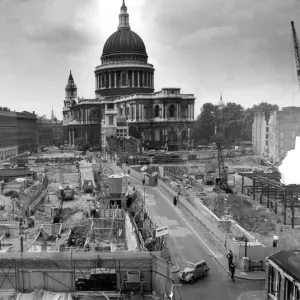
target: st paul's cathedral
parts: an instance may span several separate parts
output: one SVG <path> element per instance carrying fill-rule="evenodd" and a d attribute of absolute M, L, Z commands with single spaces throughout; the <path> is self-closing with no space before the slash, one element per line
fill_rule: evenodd
<path fill-rule="evenodd" d="M 109 37 L 104 45 L 100 64 L 95 69 L 95 99 L 86 99 L 77 97 L 77 88 L 71 71 L 65 90 L 65 96 L 63 114 L 64 136 L 70 145 L 79 137 L 93 145 L 100 145 L 104 151 L 109 137 L 131 136 L 139 140 L 142 145 L 148 149 L 161 149 L 166 147 L 170 150 L 185 149 L 193 145 L 194 131 L 194 106 L 195 98 L 193 94 L 181 94 L 180 88 L 164 88 L 159 92 L 154 92 L 154 66 L 148 63 L 148 57 L 145 45 L 140 36 L 130 29 L 128 12 L 124 0 L 119 15 L 119 23 L 118 30 Z"/>

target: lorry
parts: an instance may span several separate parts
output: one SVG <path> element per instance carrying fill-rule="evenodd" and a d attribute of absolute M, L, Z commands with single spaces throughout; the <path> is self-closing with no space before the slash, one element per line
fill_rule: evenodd
<path fill-rule="evenodd" d="M 67 184 L 63 184 L 63 185 L 58 187 L 58 198 L 62 200 L 73 200 L 74 198 L 75 191 L 73 187 L 71 185 Z"/>
<path fill-rule="evenodd" d="M 94 189 L 92 180 L 84 180 L 83 187 L 84 192 L 87 193 L 93 193 L 93 191 Z"/>

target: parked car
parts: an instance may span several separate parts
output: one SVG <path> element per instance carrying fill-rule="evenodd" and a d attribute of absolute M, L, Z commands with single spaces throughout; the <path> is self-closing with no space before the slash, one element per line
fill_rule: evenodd
<path fill-rule="evenodd" d="M 98 268 L 91 271 L 90 275 L 80 278 L 76 278 L 76 282 L 75 283 L 76 289 L 81 291 L 98 290 L 112 291 L 116 290 L 116 274 L 115 269 Z"/>
<path fill-rule="evenodd" d="M 190 283 L 194 283 L 198 278 L 202 277 L 207 276 L 210 269 L 208 267 L 205 261 L 203 260 L 198 260 L 200 261 L 187 262 L 184 268 L 179 272 L 178 276 L 180 280 L 181 281 Z"/>

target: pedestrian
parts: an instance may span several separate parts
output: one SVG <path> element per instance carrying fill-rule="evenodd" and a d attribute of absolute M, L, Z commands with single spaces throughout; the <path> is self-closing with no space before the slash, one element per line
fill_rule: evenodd
<path fill-rule="evenodd" d="M 145 179 L 144 177 L 142 181 L 144 187 L 145 184 Z"/>
<path fill-rule="evenodd" d="M 233 282 L 235 281 L 234 278 L 234 276 L 236 268 L 233 262 L 230 266 L 230 268 L 231 278 Z"/>
<path fill-rule="evenodd" d="M 177 196 L 174 196 L 173 200 L 174 204 L 175 207 L 177 204 Z"/>
<path fill-rule="evenodd" d="M 230 249 L 227 255 L 228 261 L 229 271 L 230 269 L 230 267 L 233 262 L 233 254 L 231 250 Z"/>

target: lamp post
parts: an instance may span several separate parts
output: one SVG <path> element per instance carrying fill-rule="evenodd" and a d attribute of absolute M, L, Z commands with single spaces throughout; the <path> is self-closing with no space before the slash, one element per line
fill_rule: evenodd
<path fill-rule="evenodd" d="M 144 201 L 143 202 L 145 206 L 145 180 L 146 172 L 143 172 L 144 177 L 143 181 L 144 189 Z"/>

